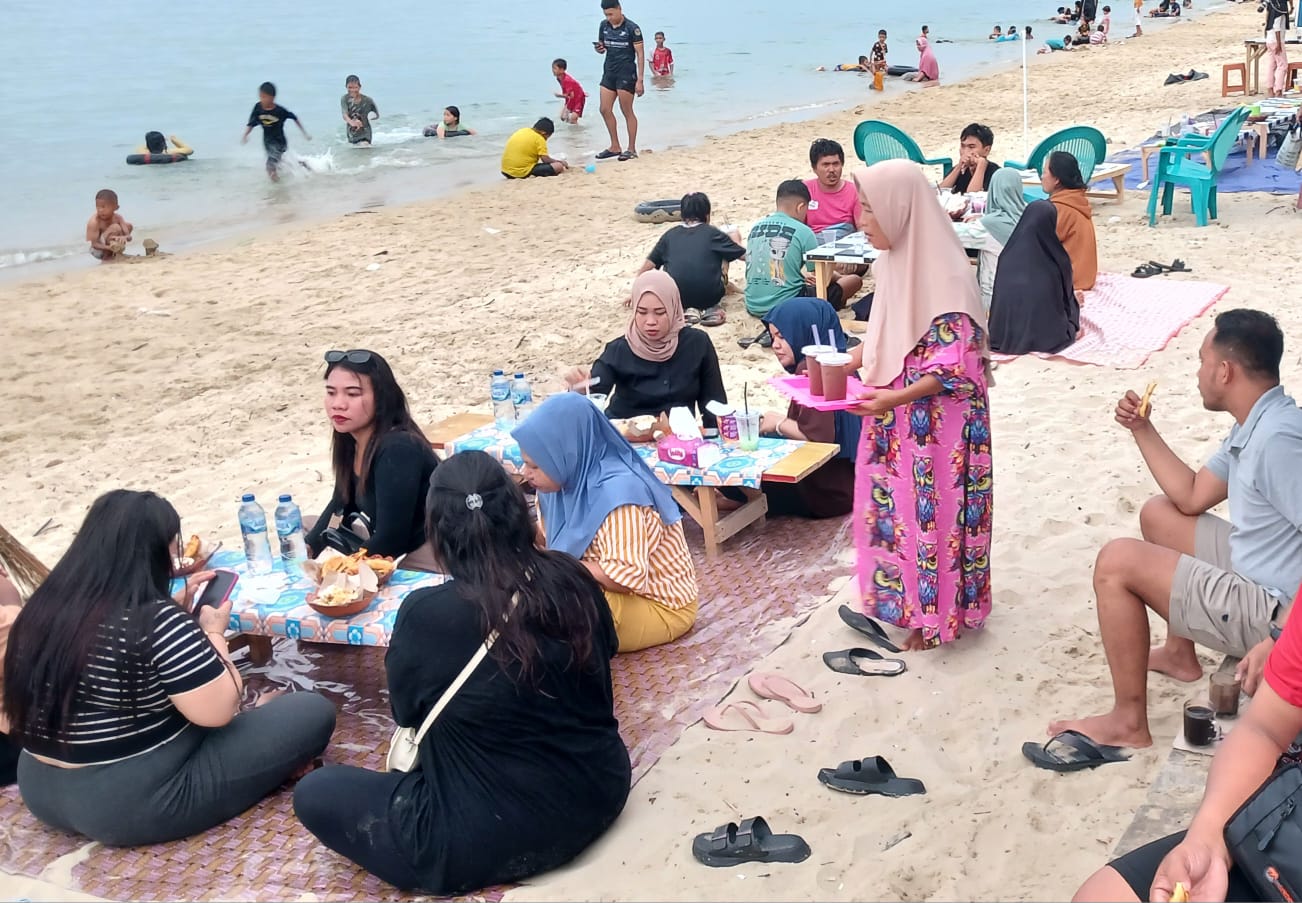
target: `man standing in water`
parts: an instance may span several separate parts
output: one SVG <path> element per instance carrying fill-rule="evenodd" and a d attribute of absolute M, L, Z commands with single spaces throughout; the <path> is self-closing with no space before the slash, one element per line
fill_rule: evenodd
<path fill-rule="evenodd" d="M 602 0 L 601 5 L 605 18 L 599 28 L 598 40 L 594 44 L 595 52 L 605 55 L 603 76 L 600 83 L 600 111 L 610 136 L 610 146 L 596 155 L 597 159 L 607 159 L 616 157 L 622 161 L 637 158 L 636 147 L 638 123 L 633 107 L 635 96 L 643 96 L 645 58 L 643 36 L 640 28 L 623 14 L 619 0 Z M 617 98 L 628 129 L 628 148 L 621 150 L 614 107 Z"/>

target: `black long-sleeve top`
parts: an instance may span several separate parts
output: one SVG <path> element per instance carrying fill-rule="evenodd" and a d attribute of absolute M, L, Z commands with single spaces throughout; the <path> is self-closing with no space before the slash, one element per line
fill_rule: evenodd
<path fill-rule="evenodd" d="M 380 436 L 363 491 L 357 493 L 357 477 L 350 472 L 352 503 L 345 505 L 341 488 L 337 486 L 329 504 L 305 540 L 315 554 L 322 549 L 321 535 L 335 514 L 341 514 L 346 519 L 357 513 L 364 513 L 370 521 L 370 538 L 364 543 L 370 554 L 396 557 L 418 549 L 425 541 L 425 503 L 430 477 L 437 465 L 437 458 L 429 444 L 420 435 L 394 431 Z"/>
<path fill-rule="evenodd" d="M 637 357 L 623 336 L 609 343 L 592 367 L 591 376 L 601 380 L 592 391 L 611 394 L 606 412 L 611 419 L 623 419 L 646 415 L 656 416 L 678 406 L 688 407 L 699 413 L 707 427 L 715 427 L 716 418 L 704 410 L 709 401 L 726 402 L 726 394 L 716 352 L 708 334 L 688 326 L 680 331 L 678 346 L 673 356 L 664 362 L 653 362 Z"/>

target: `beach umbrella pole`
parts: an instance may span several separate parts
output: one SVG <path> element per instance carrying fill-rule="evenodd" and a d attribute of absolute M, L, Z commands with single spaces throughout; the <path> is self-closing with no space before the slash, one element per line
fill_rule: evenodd
<path fill-rule="evenodd" d="M 1023 160 L 1029 155 L 1029 100 L 1027 46 L 1029 42 L 1025 39 L 1020 42 L 1022 46 L 1023 80 Z"/>

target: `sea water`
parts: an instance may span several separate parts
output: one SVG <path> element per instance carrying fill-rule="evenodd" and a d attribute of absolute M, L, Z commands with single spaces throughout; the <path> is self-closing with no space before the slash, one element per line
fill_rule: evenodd
<path fill-rule="evenodd" d="M 580 162 L 607 145 L 597 97 L 602 60 L 592 49 L 601 15 L 598 0 L 562 0 L 547 6 L 515 0 L 457 8 L 411 0 L 321 0 L 301 5 L 242 0 L 219 3 L 117 4 L 6 0 L 1 45 L 9 119 L 1 138 L 0 271 L 65 256 L 90 266 L 83 233 L 98 189 L 114 188 L 139 241 L 152 235 L 168 250 L 292 221 L 424 198 L 500 178 L 498 160 L 506 135 L 560 109 L 550 63 L 562 56 L 590 96 L 580 126 L 559 125 L 552 154 Z M 646 96 L 638 100 L 639 148 L 663 149 L 746 128 L 815 115 L 874 97 L 868 76 L 814 70 L 856 61 L 887 28 L 892 64 L 917 65 L 913 38 L 928 24 L 944 82 L 1022 59 L 1021 42 L 992 43 L 985 39 L 994 23 L 988 6 L 944 0 L 921 9 L 893 3 L 850 14 L 850 8 L 806 6 L 785 0 L 625 0 L 625 13 L 643 28 L 649 62 L 655 30 L 665 31 L 678 64 L 672 80 L 646 79 Z M 238 141 L 264 79 L 279 86 L 278 102 L 299 115 L 313 142 L 287 123 L 290 154 L 282 182 L 273 185 L 264 173 L 260 128 L 243 147 Z M 380 111 L 369 150 L 347 145 L 339 105 L 348 74 L 357 74 Z M 127 166 L 124 160 L 151 130 L 175 134 L 196 150 L 192 160 L 172 165 Z M 1001 27 L 1033 25 L 1036 43 L 1070 29 L 1044 21 L 1055 0 L 1006 0 L 998 5 Z M 475 137 L 440 140 L 421 137 L 448 104 L 457 105 Z M 1114 35 L 1128 34 L 1131 13 L 1124 0 L 1113 4 Z M 991 98 L 990 104 L 1018 106 L 1021 97 Z M 792 160 L 792 175 L 806 175 L 804 160 Z M 888 78 L 889 92 L 906 89 Z"/>

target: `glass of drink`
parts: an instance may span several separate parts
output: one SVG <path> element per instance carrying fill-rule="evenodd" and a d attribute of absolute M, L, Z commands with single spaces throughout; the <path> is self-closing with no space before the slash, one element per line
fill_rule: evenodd
<path fill-rule="evenodd" d="M 823 396 L 828 401 L 840 401 L 846 399 L 847 379 L 852 358 L 848 353 L 834 352 L 821 355 L 817 358 L 817 363 L 822 372 Z"/>
<path fill-rule="evenodd" d="M 758 449 L 759 438 L 760 414 L 757 410 L 749 412 L 740 412 L 736 414 L 739 436 L 740 448 L 746 451 L 752 451 Z"/>
<path fill-rule="evenodd" d="M 1201 747 L 1210 745 L 1218 736 L 1215 713 L 1211 705 L 1205 700 L 1190 700 L 1185 703 L 1183 713 L 1183 726 L 1185 739 L 1191 745 Z"/>
<path fill-rule="evenodd" d="M 836 348 L 825 345 L 806 345 L 802 349 L 807 368 L 807 374 L 809 378 L 809 392 L 812 397 L 823 397 L 823 383 L 821 370 L 816 359 L 823 354 L 836 353 Z"/>
<path fill-rule="evenodd" d="M 1241 690 L 1241 684 L 1234 671 L 1217 671 L 1210 676 L 1209 691 L 1211 705 L 1217 717 L 1237 717 Z"/>

